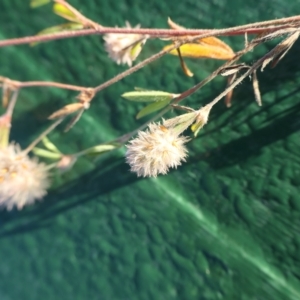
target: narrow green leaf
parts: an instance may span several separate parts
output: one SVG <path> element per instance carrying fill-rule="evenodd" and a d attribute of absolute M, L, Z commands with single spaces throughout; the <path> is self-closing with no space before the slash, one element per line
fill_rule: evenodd
<path fill-rule="evenodd" d="M 145 116 L 161 109 L 168 105 L 170 102 L 170 100 L 163 100 L 165 101 L 161 101 L 153 103 L 150 104 L 145 107 L 137 114 L 136 119 L 139 119 Z"/>
<path fill-rule="evenodd" d="M 65 6 L 61 4 L 57 3 L 56 2 L 53 6 L 53 9 L 54 13 L 64 18 L 73 22 L 78 22 L 77 16 Z"/>
<path fill-rule="evenodd" d="M 55 153 L 41 148 L 35 147 L 32 151 L 36 156 L 52 159 L 56 160 L 60 159 L 62 155 L 59 153 Z"/>
<path fill-rule="evenodd" d="M 32 8 L 36 8 L 40 6 L 42 6 L 51 2 L 51 0 L 31 0 L 30 3 L 30 7 Z"/>
<path fill-rule="evenodd" d="M 125 93 L 121 95 L 124 98 L 130 101 L 141 102 L 149 102 L 170 101 L 174 98 L 178 96 L 178 95 L 166 92 L 160 91 L 149 91 L 143 90 L 145 91 L 134 91 Z"/>
<path fill-rule="evenodd" d="M 109 151 L 111 151 L 119 147 L 121 145 L 111 144 L 106 144 L 104 145 L 98 145 L 85 150 L 84 149 L 84 154 L 88 155 L 89 156 L 97 156 Z"/>
<path fill-rule="evenodd" d="M 45 136 L 42 140 L 42 142 L 46 149 L 47 149 L 52 152 L 59 154 L 61 154 L 61 153 L 55 145 L 46 137 Z"/>

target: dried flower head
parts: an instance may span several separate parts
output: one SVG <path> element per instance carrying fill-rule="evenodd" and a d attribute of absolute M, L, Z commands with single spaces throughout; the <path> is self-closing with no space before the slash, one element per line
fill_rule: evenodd
<path fill-rule="evenodd" d="M 31 204 L 37 199 L 41 199 L 46 194 L 46 190 L 49 186 L 48 175 L 45 165 L 27 156 L 17 144 L 9 144 L 6 148 L 0 149 L 0 206 L 4 206 L 10 211 L 15 205 L 18 209 L 22 209 L 24 205 Z"/>
<path fill-rule="evenodd" d="M 110 58 L 117 62 L 117 64 L 128 64 L 128 66 L 132 66 L 132 61 L 134 61 L 140 53 L 148 37 L 144 35 L 138 34 L 126 34 L 110 33 L 103 36 L 104 41 L 105 39 L 105 48 L 108 53 Z M 132 28 L 129 22 L 126 21 L 126 28 Z M 140 28 L 139 24 L 134 28 Z"/>
<path fill-rule="evenodd" d="M 140 131 L 137 138 L 131 140 L 127 146 L 126 159 L 127 162 L 130 166 L 132 172 L 136 172 L 138 176 L 148 177 L 155 177 L 159 174 L 166 174 L 170 168 L 177 168 L 187 156 L 187 149 L 184 144 L 189 140 L 187 137 L 181 136 L 171 128 L 158 124 L 153 123 L 149 125 L 149 129 L 145 131 Z"/>

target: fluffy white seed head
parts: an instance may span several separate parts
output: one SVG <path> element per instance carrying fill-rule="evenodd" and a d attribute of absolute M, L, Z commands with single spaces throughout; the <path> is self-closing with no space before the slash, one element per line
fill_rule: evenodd
<path fill-rule="evenodd" d="M 36 200 L 41 198 L 47 194 L 46 190 L 49 186 L 48 175 L 45 164 L 40 163 L 35 159 L 31 158 L 21 151 L 21 148 L 16 144 L 9 144 L 6 148 L 0 149 L 0 206 L 5 207 L 10 211 L 15 205 L 18 209 L 22 209 L 24 205 L 31 204 Z"/>
<path fill-rule="evenodd" d="M 103 38 L 105 41 L 105 48 L 108 53 L 110 58 L 115 61 L 119 64 L 126 64 L 131 67 L 133 61 L 135 60 L 141 51 L 143 46 L 147 40 L 147 36 L 139 34 L 125 34 L 112 33 L 106 34 Z M 126 22 L 126 28 L 131 28 L 129 22 Z M 139 24 L 134 28 L 139 28 L 140 26 Z"/>
<path fill-rule="evenodd" d="M 127 146 L 126 159 L 127 162 L 130 166 L 132 172 L 136 172 L 138 176 L 148 177 L 155 177 L 159 174 L 166 174 L 170 168 L 177 168 L 187 156 L 187 149 L 184 144 L 190 139 L 183 136 L 179 136 L 172 128 L 167 128 L 162 125 L 153 123 L 149 125 L 149 130 L 139 132 L 137 138 L 131 140 Z"/>

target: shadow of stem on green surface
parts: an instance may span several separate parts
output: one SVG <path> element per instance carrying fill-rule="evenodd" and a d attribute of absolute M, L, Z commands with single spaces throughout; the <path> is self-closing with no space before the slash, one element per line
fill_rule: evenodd
<path fill-rule="evenodd" d="M 259 154 L 262 148 L 283 139 L 300 130 L 300 123 L 299 119 L 300 115 L 300 103 L 299 103 L 285 110 L 272 117 L 273 120 L 267 120 L 272 122 L 262 128 L 254 130 L 249 134 L 229 141 L 228 143 L 219 145 L 218 147 L 210 150 L 208 157 L 206 153 L 190 157 L 189 163 L 194 163 L 199 160 L 203 159 L 209 163 L 214 168 L 222 168 L 237 164 Z M 294 92 L 290 94 L 296 94 Z"/>

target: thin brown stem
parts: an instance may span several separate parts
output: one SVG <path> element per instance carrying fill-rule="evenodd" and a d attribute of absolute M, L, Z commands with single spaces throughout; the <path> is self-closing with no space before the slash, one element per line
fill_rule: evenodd
<path fill-rule="evenodd" d="M 250 75 L 258 69 L 263 63 L 266 59 L 270 58 L 274 58 L 277 53 L 278 55 L 278 49 L 279 45 L 278 45 L 275 47 L 270 51 L 258 60 L 243 74 L 239 77 L 229 86 L 213 100 L 210 104 L 212 106 L 216 104 L 218 102 L 227 94 L 232 90 L 248 76 Z"/>
<path fill-rule="evenodd" d="M 56 127 L 62 122 L 64 118 L 60 118 L 53 123 L 39 136 L 23 151 L 24 154 L 28 154 L 36 145 Z"/>
<path fill-rule="evenodd" d="M 174 46 L 173 48 L 162 50 L 134 66 L 125 71 L 121 73 L 109 80 L 98 86 L 94 88 L 95 93 L 96 93 L 119 81 L 124 78 L 137 71 L 147 65 L 158 59 L 167 53 L 179 46 Z"/>
<path fill-rule="evenodd" d="M 194 93 L 212 80 L 218 75 L 219 75 L 221 70 L 231 65 L 235 62 L 242 56 L 246 53 L 252 50 L 257 44 L 255 43 L 251 43 L 246 47 L 242 50 L 237 53 L 234 58 L 228 61 L 216 70 L 209 76 L 191 88 L 182 93 L 176 98 L 174 100 L 173 104 L 176 104 Z"/>
<path fill-rule="evenodd" d="M 16 104 L 19 92 L 19 90 L 15 90 L 14 89 L 13 94 L 10 100 L 6 111 L 6 115 L 10 117 L 12 117 L 13 112 L 14 110 L 15 104 Z"/>
<path fill-rule="evenodd" d="M 266 31 L 266 30 L 270 31 L 287 28 L 293 26 L 299 26 L 300 20 L 300 15 L 292 17 L 269 21 L 260 22 L 223 29 L 191 29 L 181 30 L 165 29 L 133 28 L 119 28 L 103 27 L 95 29 L 86 29 L 71 31 L 66 31 L 42 35 L 30 36 L 26 37 L 9 39 L 0 41 L 0 47 L 5 47 L 15 45 L 34 43 L 75 37 L 93 35 L 99 35 L 109 33 L 136 34 L 143 34 L 148 35 L 151 37 L 166 37 L 191 36 L 203 34 L 206 36 L 220 36 L 243 35 L 246 33 L 251 34 L 258 34 Z"/>
<path fill-rule="evenodd" d="M 76 91 L 80 91 L 80 92 L 85 90 L 89 88 L 87 87 L 79 86 L 61 83 L 57 82 L 45 81 L 29 81 L 27 82 L 18 82 L 17 85 L 19 88 L 32 87 L 50 87 L 64 89 Z"/>

